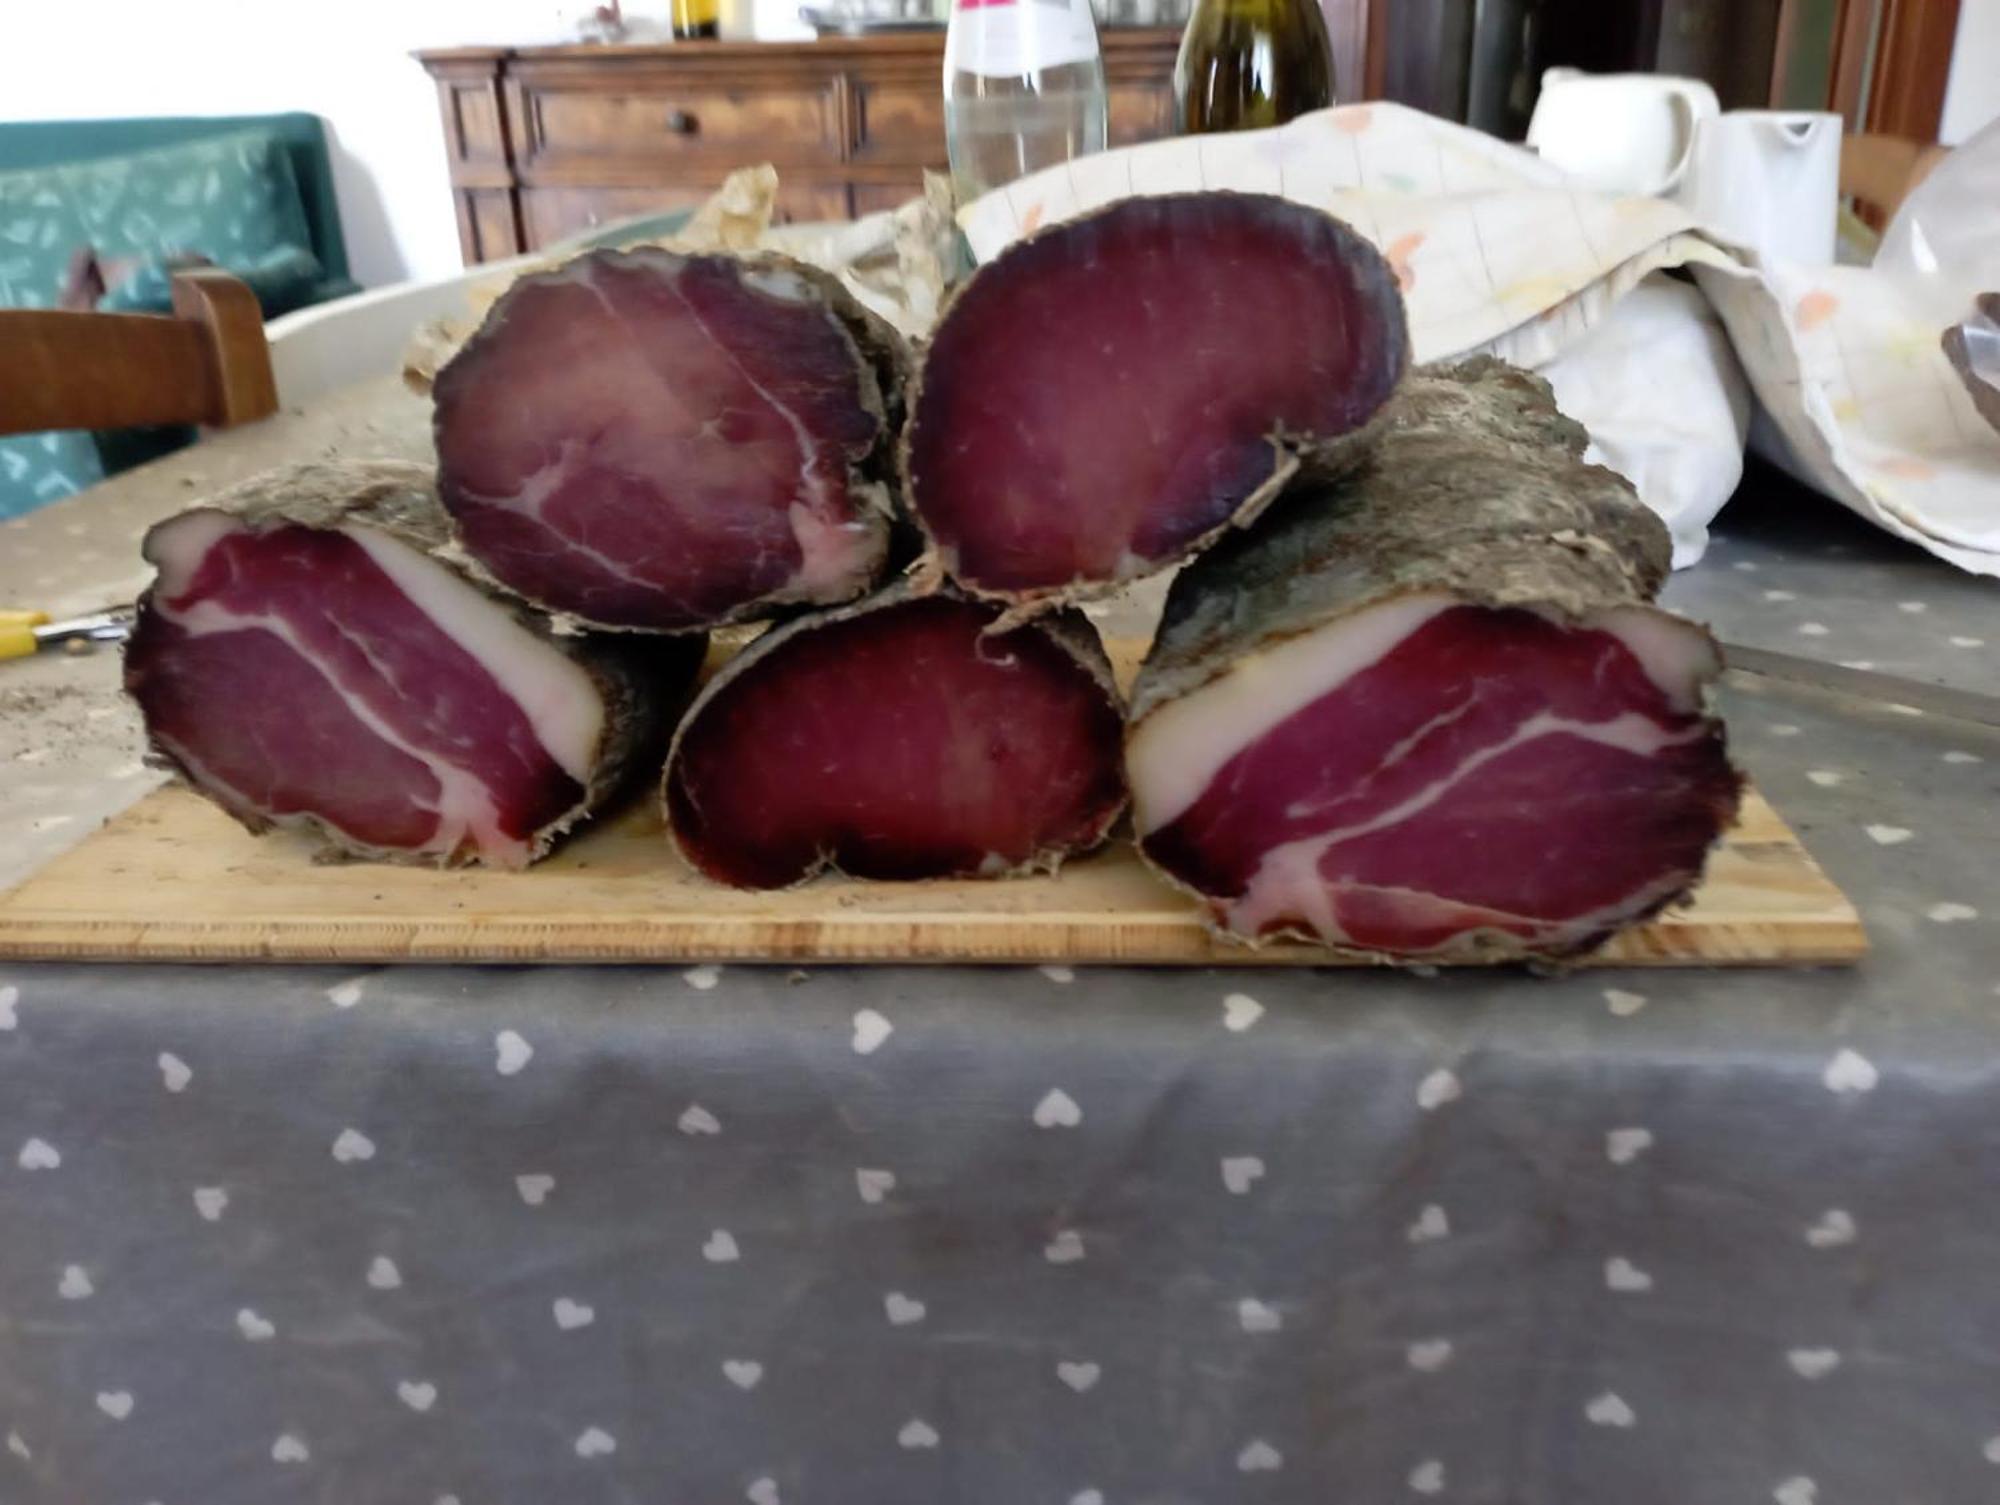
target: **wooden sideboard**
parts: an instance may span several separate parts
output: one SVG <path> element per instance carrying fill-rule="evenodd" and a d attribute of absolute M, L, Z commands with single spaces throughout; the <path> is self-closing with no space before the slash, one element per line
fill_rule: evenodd
<path fill-rule="evenodd" d="M 943 34 L 936 32 L 791 43 L 722 42 L 432 50 L 417 54 L 438 88 L 462 248 L 469 264 L 535 250 L 599 223 L 700 202 L 735 168 L 768 160 L 780 173 L 780 217 L 840 220 L 899 204 L 921 191 L 921 170 L 945 166 L 941 87 Z M 1166 135 L 1171 125 L 1171 70 L 1179 39 L 1176 30 L 1106 30 L 1103 35 L 1113 145 Z"/>

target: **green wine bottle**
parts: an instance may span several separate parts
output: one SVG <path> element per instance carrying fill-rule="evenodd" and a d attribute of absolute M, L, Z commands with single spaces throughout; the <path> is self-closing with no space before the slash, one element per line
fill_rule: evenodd
<path fill-rule="evenodd" d="M 1177 115 L 1182 132 L 1199 133 L 1270 127 L 1333 103 L 1331 48 L 1318 0 L 1197 0 L 1180 44 L 1174 75 Z"/>

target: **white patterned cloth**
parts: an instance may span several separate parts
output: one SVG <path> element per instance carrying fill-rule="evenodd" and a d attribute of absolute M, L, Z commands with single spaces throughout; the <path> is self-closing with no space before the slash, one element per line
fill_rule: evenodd
<path fill-rule="evenodd" d="M 1418 360 L 1489 351 L 1537 369 L 1568 356 L 1657 271 L 1689 266 L 1719 314 L 1754 389 L 1814 486 L 1876 523 L 1972 572 L 2000 576 L 2000 436 L 1982 421 L 1938 345 L 1944 323 L 1920 310 L 1896 279 L 1860 269 L 1765 266 L 1704 233 L 1683 207 L 1660 199 L 1610 197 L 1569 187 L 1558 170 L 1514 146 L 1400 106 L 1372 103 L 1317 112 L 1275 130 L 1168 140 L 1115 151 L 1034 174 L 965 206 L 958 217 L 978 259 L 985 261 L 1025 234 L 1126 196 L 1218 188 L 1274 193 L 1336 213 L 1382 249 L 1403 283 Z M 1735 485 L 1727 464 L 1662 467 L 1662 451 L 1691 440 L 1704 452 L 1727 444 L 1724 425 L 1687 430 L 1690 407 L 1720 417 L 1737 411 L 1729 362 L 1688 363 L 1701 335 L 1685 331 L 1678 356 L 1614 337 L 1581 380 L 1573 364 L 1566 396 L 1609 386 L 1626 454 L 1646 457 L 1632 480 L 1675 529 L 1679 563 L 1698 557 L 1702 530 Z M 1661 420 L 1657 435 L 1636 434 L 1630 424 L 1650 390 Z"/>

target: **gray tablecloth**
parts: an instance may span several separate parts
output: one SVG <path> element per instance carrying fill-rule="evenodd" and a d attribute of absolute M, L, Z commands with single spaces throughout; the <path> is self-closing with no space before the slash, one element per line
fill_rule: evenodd
<path fill-rule="evenodd" d="M 1959 1505 L 2000 1499 L 2000 881 L 2000 735 L 1772 684 L 1725 692 L 1738 755 L 1864 912 L 1876 953 L 1858 970 L 1454 975 L 1025 969 L 191 969 L 21 965 L 0 970 L 0 1491 L 6 1505 L 634 1501 L 866 1505 L 1465 1501 L 1496 1505 Z M 1676 602 L 1740 638 L 1993 690 L 1994 594 L 1813 504 L 1809 530 L 1772 507 L 1731 519 L 1713 560 L 1673 585 Z"/>

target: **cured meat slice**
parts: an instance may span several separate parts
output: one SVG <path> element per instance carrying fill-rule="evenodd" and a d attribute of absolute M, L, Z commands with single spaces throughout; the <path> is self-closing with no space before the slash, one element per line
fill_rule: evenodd
<path fill-rule="evenodd" d="M 783 603 L 835 604 L 866 592 L 885 567 L 891 512 L 885 475 L 901 366 L 897 337 L 820 271 L 773 256 L 684 255 L 655 248 L 588 253 L 554 270 L 522 277 L 492 306 L 479 330 L 437 375 L 433 390 L 442 500 L 457 521 L 464 547 L 493 578 L 530 601 L 600 628 L 678 631 L 766 616 Z"/>
<path fill-rule="evenodd" d="M 900 585 L 862 603 L 792 622 L 758 639 L 718 674 L 695 702 L 676 737 L 665 780 L 665 803 L 674 840 L 694 868 L 738 888 L 777 888 L 804 881 L 830 865 L 856 878 L 895 879 L 1006 875 L 1033 868 L 1054 869 L 1065 856 L 1098 844 L 1126 805 L 1119 753 L 1123 717 L 1108 665 L 1093 630 L 1080 615 L 1060 612 L 1005 632 L 993 632 L 1000 608 L 943 594 L 919 596 Z"/>
<path fill-rule="evenodd" d="M 1021 241 L 974 275 L 949 305 L 919 372 L 905 444 L 906 494 L 943 570 L 970 592 L 999 599 L 1072 598 L 1149 573 L 1193 553 L 1232 522 L 1245 522 L 1275 495 L 1314 442 L 1345 435 L 1368 422 L 1395 388 L 1407 365 L 1406 322 L 1395 276 L 1383 256 L 1336 218 L 1268 195 L 1205 193 L 1129 199 Z"/>
<path fill-rule="evenodd" d="M 1671 549 L 1665 529 L 1613 472 L 1581 463 L 1585 432 L 1558 413 L 1545 382 L 1496 361 L 1416 375 L 1397 399 L 1373 454 L 1343 480 L 1319 485 L 1192 565 L 1174 582 L 1159 637 L 1136 683 L 1127 757 L 1142 851 L 1164 874 L 1204 898 L 1221 928 L 1249 941 L 1283 934 L 1400 958 L 1557 958 L 1581 952 L 1687 893 L 1736 808 L 1740 782 L 1703 698 L 1721 662 L 1705 630 L 1648 604 L 1664 579 Z"/>
<path fill-rule="evenodd" d="M 143 548 L 159 574 L 142 599 L 125 660 L 125 686 L 140 704 L 151 743 L 187 780 L 255 833 L 279 826 L 302 829 L 332 853 L 435 863 L 524 867 L 575 821 L 659 763 L 671 710 L 682 703 L 703 655 L 701 638 L 620 641 L 554 636 L 537 614 L 491 597 L 432 556 L 449 532 L 426 468 L 391 461 L 300 467 L 263 476 L 152 528 Z"/>

